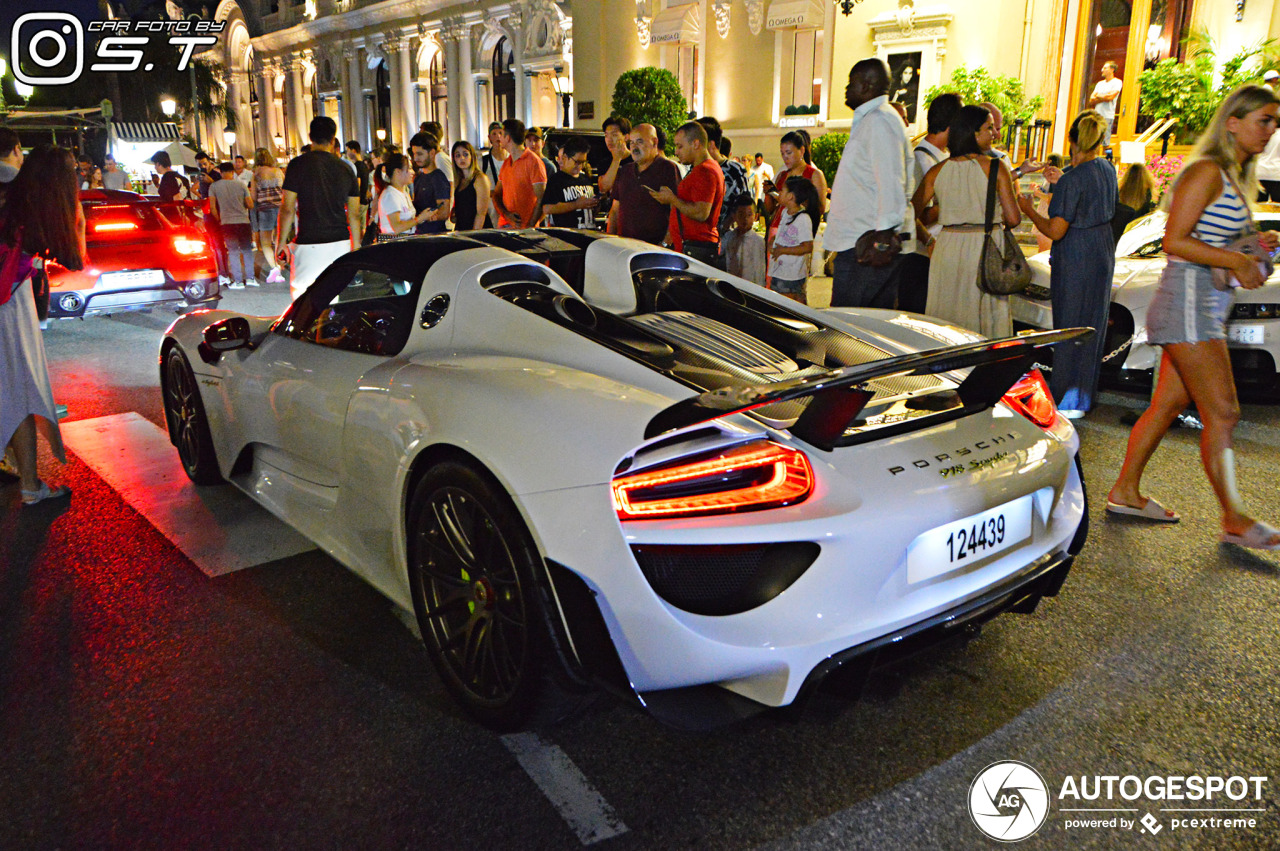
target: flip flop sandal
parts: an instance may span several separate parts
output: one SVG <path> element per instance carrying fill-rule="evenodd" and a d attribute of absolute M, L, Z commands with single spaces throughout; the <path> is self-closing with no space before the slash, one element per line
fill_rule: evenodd
<path fill-rule="evenodd" d="M 22 501 L 24 506 L 33 506 L 50 499 L 61 499 L 71 496 L 71 489 L 64 485 L 51 490 L 46 483 L 42 482 L 36 491 L 21 490 Z"/>
<path fill-rule="evenodd" d="M 1180 516 L 1175 512 L 1170 511 L 1153 498 L 1148 498 L 1145 505 L 1141 508 L 1113 502 L 1108 499 L 1106 511 L 1110 514 L 1121 516 L 1130 516 L 1149 520 L 1159 523 L 1176 523 L 1180 521 Z"/>
<path fill-rule="evenodd" d="M 1273 538 L 1280 535 L 1280 531 L 1261 521 L 1255 523 L 1242 534 L 1223 532 L 1220 540 L 1224 543 L 1234 544 L 1244 548 L 1268 551 L 1280 551 L 1280 542 L 1274 543 L 1267 543 Z"/>

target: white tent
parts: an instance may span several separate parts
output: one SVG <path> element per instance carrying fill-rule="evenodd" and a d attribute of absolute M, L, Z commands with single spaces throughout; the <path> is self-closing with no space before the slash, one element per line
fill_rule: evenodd
<path fill-rule="evenodd" d="M 176 124 L 169 122 L 160 123 L 112 122 L 109 143 L 109 148 L 118 163 L 138 179 L 148 178 L 151 172 L 150 158 L 161 149 L 168 152 L 174 166 L 196 167 L 195 151 L 183 144 Z"/>

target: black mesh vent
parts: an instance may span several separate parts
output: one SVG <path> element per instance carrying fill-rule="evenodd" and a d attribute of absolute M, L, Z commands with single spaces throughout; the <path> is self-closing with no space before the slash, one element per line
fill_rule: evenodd
<path fill-rule="evenodd" d="M 646 579 L 660 597 L 680 609 L 701 615 L 727 615 L 743 612 L 768 602 L 790 586 L 817 558 L 821 548 L 813 542 L 793 542 L 789 543 L 730 545 L 633 545 L 632 551 Z"/>

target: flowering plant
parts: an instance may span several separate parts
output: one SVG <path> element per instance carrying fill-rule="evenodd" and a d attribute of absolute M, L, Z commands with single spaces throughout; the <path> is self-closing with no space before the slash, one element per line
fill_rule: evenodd
<path fill-rule="evenodd" d="M 1167 189 L 1183 166 L 1184 157 L 1180 155 L 1170 155 L 1164 156 L 1152 155 L 1147 157 L 1147 166 L 1155 182 L 1154 200 L 1158 203 Z"/>

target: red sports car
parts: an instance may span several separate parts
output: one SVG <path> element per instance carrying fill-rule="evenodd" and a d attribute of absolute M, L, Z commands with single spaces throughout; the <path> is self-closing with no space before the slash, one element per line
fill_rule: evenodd
<path fill-rule="evenodd" d="M 87 259 L 83 270 L 71 271 L 51 262 L 48 267 L 50 282 L 49 318 L 73 318 L 168 305 L 179 309 L 193 305 L 213 306 L 220 298 L 216 261 L 207 233 L 190 222 L 193 218 L 148 196 L 118 190 L 86 190 L 79 193 L 86 220 Z"/>

